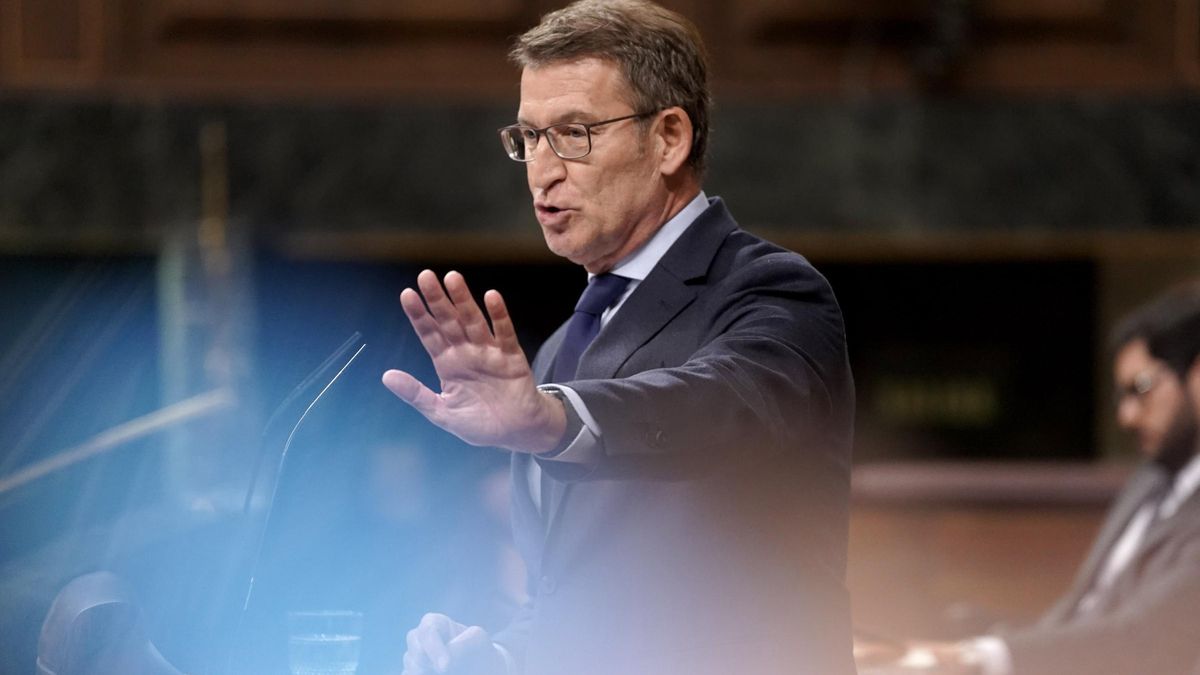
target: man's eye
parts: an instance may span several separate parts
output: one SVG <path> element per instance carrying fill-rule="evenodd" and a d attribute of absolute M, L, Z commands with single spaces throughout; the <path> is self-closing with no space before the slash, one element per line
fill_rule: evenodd
<path fill-rule="evenodd" d="M 522 136 L 526 142 L 532 142 L 536 140 L 537 136 L 537 132 L 532 129 L 522 129 L 521 132 Z"/>
<path fill-rule="evenodd" d="M 587 130 L 581 127 L 572 126 L 567 128 L 565 132 L 565 135 L 573 139 L 581 139 L 587 137 Z"/>

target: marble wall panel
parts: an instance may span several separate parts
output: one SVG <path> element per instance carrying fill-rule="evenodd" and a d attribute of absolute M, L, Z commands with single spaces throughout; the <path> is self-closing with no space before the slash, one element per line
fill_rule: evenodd
<path fill-rule="evenodd" d="M 494 131 L 512 119 L 512 107 L 489 105 L 350 105 L 287 103 L 222 105 L 157 104 L 17 96 L 0 99 L 0 232 L 67 243 L 85 234 L 152 239 L 163 227 L 200 216 L 200 127 L 217 121 L 226 129 L 231 220 L 247 224 L 267 240 L 298 232 L 530 233 L 535 231 L 522 169 L 504 156 Z M 1014 100 L 893 98 L 843 102 L 795 102 L 773 105 L 717 101 L 707 190 L 725 196 L 744 225 L 774 230 L 855 233 L 1188 231 L 1200 224 L 1200 98 L 1182 95 L 1142 99 L 1062 99 Z"/>

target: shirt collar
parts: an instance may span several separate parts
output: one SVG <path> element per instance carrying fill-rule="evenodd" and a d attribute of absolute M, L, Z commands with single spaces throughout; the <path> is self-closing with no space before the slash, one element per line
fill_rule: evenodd
<path fill-rule="evenodd" d="M 709 206 L 707 197 L 703 190 L 675 215 L 659 228 L 657 232 L 645 243 L 616 264 L 610 272 L 614 274 L 632 279 L 636 282 L 644 280 L 674 243 L 687 229 Z M 588 273 L 589 280 L 595 275 Z"/>

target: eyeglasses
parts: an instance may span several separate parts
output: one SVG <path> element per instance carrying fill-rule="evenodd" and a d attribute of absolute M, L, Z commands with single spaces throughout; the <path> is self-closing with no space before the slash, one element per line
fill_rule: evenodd
<path fill-rule="evenodd" d="M 591 128 L 626 120 L 643 118 L 656 114 L 659 110 L 637 113 L 592 123 L 561 123 L 539 129 L 520 124 L 507 126 L 499 130 L 502 143 L 509 157 L 515 161 L 522 162 L 531 162 L 539 139 L 543 134 L 547 139 L 553 152 L 562 159 L 579 159 L 589 154 L 592 149 Z"/>
<path fill-rule="evenodd" d="M 1153 367 L 1135 374 L 1130 383 L 1118 386 L 1115 392 L 1115 404 L 1118 408 L 1127 400 L 1140 400 L 1148 394 L 1160 381 L 1161 367 Z"/>

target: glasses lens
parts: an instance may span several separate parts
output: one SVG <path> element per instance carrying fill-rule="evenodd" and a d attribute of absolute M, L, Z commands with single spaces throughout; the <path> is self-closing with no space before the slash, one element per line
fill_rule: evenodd
<path fill-rule="evenodd" d="M 548 128 L 546 133 L 555 152 L 563 159 L 573 159 L 582 157 L 588 154 L 590 150 L 590 139 L 587 127 L 580 124 L 563 124 Z"/>
<path fill-rule="evenodd" d="M 1156 384 L 1156 372 L 1141 372 L 1136 375 L 1132 383 L 1132 389 L 1138 395 L 1144 395 L 1150 392 Z"/>
<path fill-rule="evenodd" d="M 1124 384 L 1118 384 L 1114 393 L 1115 406 L 1119 408 L 1125 401 L 1142 401 L 1153 389 L 1157 383 L 1157 371 L 1137 373 L 1130 383 Z"/>
<path fill-rule="evenodd" d="M 501 140 L 506 152 L 514 161 L 529 161 L 537 141 L 537 133 L 529 129 L 520 127 L 507 127 L 500 130 Z"/>

